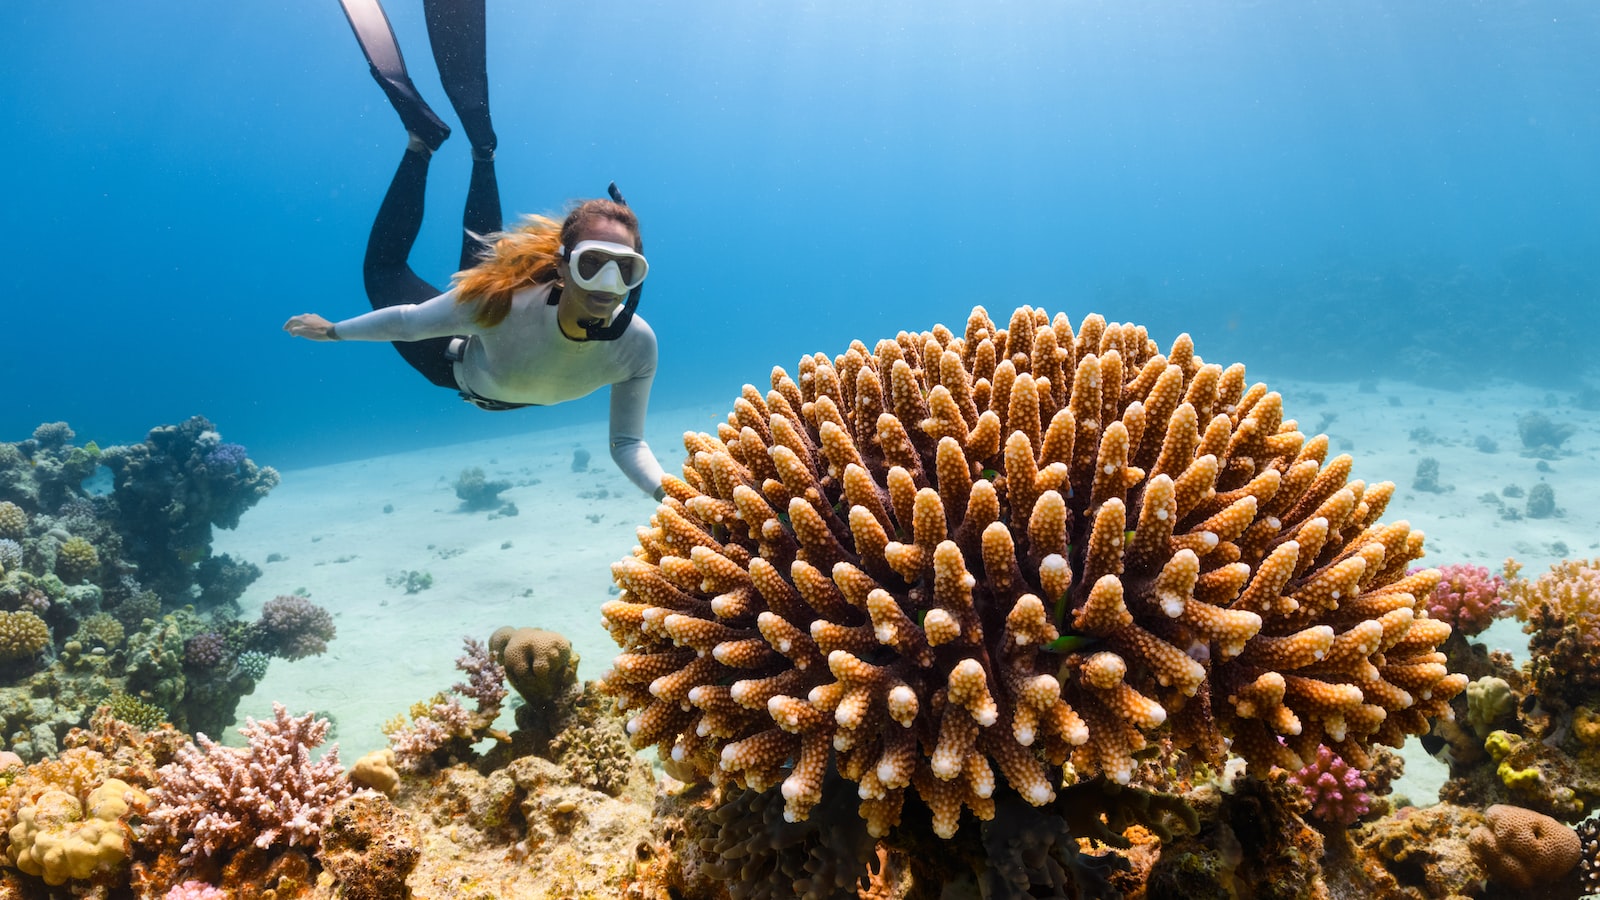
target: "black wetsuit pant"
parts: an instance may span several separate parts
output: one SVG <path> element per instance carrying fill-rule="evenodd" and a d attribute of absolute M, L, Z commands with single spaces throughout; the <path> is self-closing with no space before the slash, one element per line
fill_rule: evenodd
<path fill-rule="evenodd" d="M 484 0 L 423 0 L 432 51 L 446 92 L 471 143 L 473 164 L 463 219 L 464 232 L 459 267 L 464 270 L 476 264 L 483 245 L 474 237 L 502 230 L 501 205 L 493 159 L 496 140 L 490 119 L 485 56 L 486 34 Z M 368 240 L 363 271 L 365 288 L 373 309 L 420 303 L 443 292 L 417 275 L 407 262 L 423 221 L 425 189 L 431 153 L 411 146 L 406 150 L 377 214 Z M 453 338 L 443 337 L 393 344 L 405 360 L 435 384 L 455 391 L 458 387 L 446 351 Z M 402 87 L 386 86 L 393 102 L 424 103 L 407 81 Z"/>

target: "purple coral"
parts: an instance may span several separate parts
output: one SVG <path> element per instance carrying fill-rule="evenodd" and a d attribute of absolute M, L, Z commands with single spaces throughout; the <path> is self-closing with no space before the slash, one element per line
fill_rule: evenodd
<path fill-rule="evenodd" d="M 242 445 L 237 443 L 225 442 L 216 445 L 204 456 L 203 463 L 207 469 L 222 472 L 233 473 L 247 460 L 247 449 Z"/>
<path fill-rule="evenodd" d="M 352 787 L 340 764 L 336 745 L 313 763 L 309 752 L 322 744 L 330 723 L 311 714 L 292 718 L 281 704 L 273 703 L 274 719 L 263 723 L 250 718 L 240 732 L 248 740 L 245 747 L 223 747 L 202 734 L 177 753 L 176 761 L 159 769 L 159 785 L 150 791 L 154 806 L 146 819 L 145 842 L 183 842 L 180 849 L 185 866 L 226 849 L 237 849 L 252 843 L 262 850 L 276 845 L 303 846 L 314 849 L 336 803 L 351 793 Z"/>
<path fill-rule="evenodd" d="M 225 638 L 217 632 L 203 632 L 189 639 L 185 644 L 185 663 L 194 671 L 209 671 L 222 665 L 228 658 L 228 650 Z"/>
<path fill-rule="evenodd" d="M 479 712 L 492 718 L 497 715 L 502 703 L 508 692 L 504 684 L 505 678 L 505 669 L 494 661 L 488 647 L 484 643 L 469 637 L 464 637 L 464 654 L 456 659 L 455 667 L 468 675 L 468 682 L 453 684 L 453 691 L 476 702 Z"/>
<path fill-rule="evenodd" d="M 1482 566 L 1467 564 L 1453 564 L 1440 567 L 1441 577 L 1440 583 L 1427 601 L 1429 617 L 1448 623 L 1464 636 L 1478 635 L 1495 620 L 1508 614 L 1511 608 L 1508 601 L 1500 595 L 1505 582 Z"/>
<path fill-rule="evenodd" d="M 258 625 L 270 635 L 277 655 L 289 660 L 294 660 L 323 653 L 327 648 L 327 642 L 335 637 L 336 630 L 330 613 L 324 608 L 310 602 L 307 598 L 296 595 L 282 595 L 265 602 Z"/>
<path fill-rule="evenodd" d="M 1352 767 L 1325 745 L 1318 745 L 1316 760 L 1290 775 L 1290 780 L 1301 786 L 1312 805 L 1311 816 L 1321 821 L 1343 825 L 1350 825 L 1370 811 L 1371 796 L 1365 792 L 1367 784 L 1360 771 Z"/>

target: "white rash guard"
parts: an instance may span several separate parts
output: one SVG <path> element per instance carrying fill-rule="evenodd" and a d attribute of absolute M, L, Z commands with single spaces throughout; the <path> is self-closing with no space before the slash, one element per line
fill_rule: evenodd
<path fill-rule="evenodd" d="M 604 385 L 611 385 L 610 416 L 610 453 L 617 466 L 643 492 L 654 495 L 665 472 L 642 437 L 647 407 L 657 363 L 657 343 L 653 330 L 637 314 L 619 339 L 608 341 L 578 341 L 567 337 L 558 326 L 556 306 L 548 304 L 550 283 L 521 289 L 513 295 L 511 311 L 498 326 L 485 327 L 473 321 L 473 304 L 458 303 L 454 289 L 422 303 L 391 306 L 335 323 L 338 339 L 366 341 L 411 341 L 459 335 L 472 335 L 462 360 L 454 363 L 454 375 L 460 387 L 478 396 L 508 403 L 551 405 L 586 396 Z"/>

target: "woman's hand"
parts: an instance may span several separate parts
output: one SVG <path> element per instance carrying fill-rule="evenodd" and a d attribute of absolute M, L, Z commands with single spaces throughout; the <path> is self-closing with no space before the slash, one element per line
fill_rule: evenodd
<path fill-rule="evenodd" d="M 313 313 L 292 316 L 283 326 L 283 330 L 294 336 L 317 341 L 336 341 L 340 339 L 335 332 L 333 323 L 321 316 Z"/>

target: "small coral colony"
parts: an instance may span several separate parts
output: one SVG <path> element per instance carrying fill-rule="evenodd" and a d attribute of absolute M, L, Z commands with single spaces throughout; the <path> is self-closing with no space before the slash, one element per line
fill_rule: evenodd
<path fill-rule="evenodd" d="M 1535 577 L 1465 565 L 1422 567 L 1423 534 L 1384 517 L 1395 486 L 1351 479 L 1352 458 L 1301 432 L 1277 393 L 1199 355 L 1186 335 L 1163 352 L 1142 328 L 1021 308 L 1002 327 L 977 307 L 960 334 L 939 326 L 773 369 L 768 391 L 747 386 L 716 433 L 685 434 L 686 463 L 613 576 L 621 594 L 593 604 L 621 651 L 601 682 L 582 683 L 567 639 L 531 626 L 464 638 L 457 684 L 397 714 L 385 749 L 346 765 L 323 744 L 329 722 L 280 707 L 227 746 L 215 741 L 272 662 L 320 655 L 335 635 L 330 613 L 306 596 L 280 595 L 250 619 L 236 601 L 261 572 L 250 562 L 211 554 L 211 528 L 230 528 L 280 480 L 201 418 L 153 430 L 142 445 L 97 448 L 57 422 L 0 449 L 0 714 L 3 718 L 0 897 L 282 898 L 329 897 L 929 898 L 1347 896 L 1353 885 L 1375 897 L 1579 896 L 1600 884 L 1600 832 L 1585 819 L 1600 797 L 1600 561 L 1568 560 Z M 1391 791 L 1411 736 L 1450 766 L 1439 803 L 1419 808 Z M 1531 663 L 1472 641 L 1496 618 L 1523 621 Z M 514 727 L 496 726 L 513 688 Z"/>

